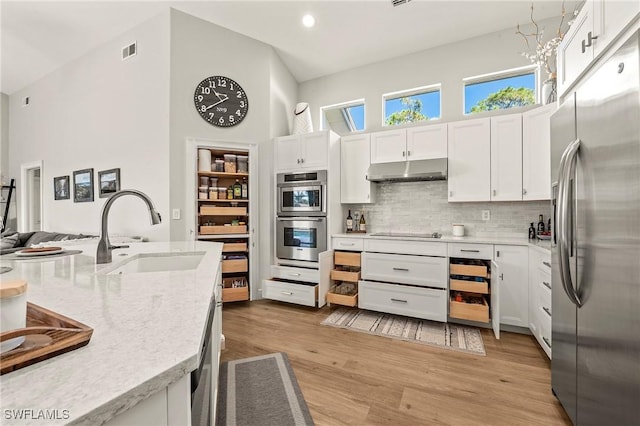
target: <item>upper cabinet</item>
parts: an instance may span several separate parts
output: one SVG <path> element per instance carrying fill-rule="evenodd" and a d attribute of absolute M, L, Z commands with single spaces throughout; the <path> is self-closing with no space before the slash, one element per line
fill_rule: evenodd
<path fill-rule="evenodd" d="M 611 44 L 630 22 L 632 22 L 640 11 L 640 2 L 636 1 L 602 0 L 587 0 L 583 7 L 564 37 L 558 49 L 557 59 L 558 69 L 557 83 L 559 96 L 563 95 L 589 65 L 597 57 Z"/>
<path fill-rule="evenodd" d="M 526 201 L 531 200 L 547 200 L 551 198 L 550 169 L 550 118 L 557 108 L 555 103 L 528 111 L 522 114 L 522 151 L 523 156 L 522 167 L 522 199 Z"/>
<path fill-rule="evenodd" d="M 328 167 L 329 143 L 328 131 L 320 131 L 304 134 L 287 136 L 276 138 L 275 146 L 276 164 L 276 172 L 283 172 L 301 170 L 326 170 Z"/>
<path fill-rule="evenodd" d="M 370 134 L 359 134 L 341 138 L 341 203 L 360 204 L 375 202 L 375 184 L 367 180 L 367 175 L 370 164 Z"/>
<path fill-rule="evenodd" d="M 397 129 L 373 133 L 371 135 L 371 163 L 385 163 L 389 162 L 421 160 L 447 157 L 447 124 L 430 125 L 420 126 L 403 129 Z"/>
<path fill-rule="evenodd" d="M 491 129 L 489 118 L 482 118 L 450 123 L 448 125 L 448 201 L 490 201 L 490 185 L 491 171 L 490 167 Z"/>
<path fill-rule="evenodd" d="M 490 197 L 491 201 L 517 201 L 522 200 L 522 173 L 523 169 L 522 160 L 522 143 L 523 137 L 522 130 L 522 114 L 513 114 L 493 117 L 490 118 L 491 126 L 491 166 L 491 192 Z"/>

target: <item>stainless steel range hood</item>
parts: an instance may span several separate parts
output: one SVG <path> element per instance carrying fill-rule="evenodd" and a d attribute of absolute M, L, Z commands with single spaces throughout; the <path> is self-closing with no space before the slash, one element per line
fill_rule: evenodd
<path fill-rule="evenodd" d="M 371 164 L 368 171 L 367 180 L 375 182 L 392 181 L 401 182 L 422 181 L 447 180 L 447 158 L 437 159 L 421 160 L 386 163 Z"/>

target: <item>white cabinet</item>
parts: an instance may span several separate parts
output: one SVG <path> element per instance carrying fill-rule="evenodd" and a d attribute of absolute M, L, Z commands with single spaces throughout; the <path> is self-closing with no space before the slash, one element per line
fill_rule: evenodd
<path fill-rule="evenodd" d="M 447 139 L 448 129 L 447 124 L 432 124 L 402 129 L 390 130 L 371 134 L 371 163 L 382 163 L 402 161 L 406 160 L 410 161 L 443 158 L 447 158 Z"/>
<path fill-rule="evenodd" d="M 512 114 L 500 116 L 491 117 L 491 133 L 490 137 L 491 143 L 491 159 L 490 163 L 491 173 L 491 201 L 517 201 L 522 200 L 522 114 Z"/>
<path fill-rule="evenodd" d="M 328 168 L 329 146 L 329 135 L 328 131 L 321 131 L 305 134 L 281 137 L 276 139 L 275 147 L 276 167 L 276 172 L 282 172 L 300 170 L 319 170 Z"/>
<path fill-rule="evenodd" d="M 552 289 L 551 272 L 551 256 L 549 252 L 544 252 L 534 248 L 529 248 L 529 301 L 528 305 L 529 321 L 529 328 L 536 339 L 549 358 L 551 358 L 551 348 L 552 344 L 551 337 L 552 313 L 551 294 Z"/>
<path fill-rule="evenodd" d="M 406 129 L 396 129 L 393 130 L 371 133 L 371 163 L 375 164 L 402 161 L 406 160 Z"/>
<path fill-rule="evenodd" d="M 447 289 L 447 260 L 443 257 L 419 256 L 400 254 L 376 253 L 366 252 L 361 255 L 362 269 L 362 278 L 366 280 L 383 281 L 387 282 L 408 284 L 412 285 Z"/>
<path fill-rule="evenodd" d="M 519 327 L 528 328 L 529 324 L 528 313 L 529 308 L 528 303 L 529 298 L 528 253 L 529 251 L 527 246 L 494 245 L 495 259 L 500 269 L 500 275 L 492 278 L 498 278 L 500 289 L 500 323 Z"/>
<path fill-rule="evenodd" d="M 449 123 L 448 128 L 448 201 L 452 202 L 459 201 L 490 201 L 490 181 L 491 175 L 490 160 L 491 134 L 489 118 L 482 118 Z"/>
<path fill-rule="evenodd" d="M 360 134 L 341 138 L 341 192 L 340 199 L 341 203 L 362 204 L 375 202 L 375 196 L 374 194 L 375 184 L 367 180 L 367 174 L 370 164 L 370 134 Z"/>
<path fill-rule="evenodd" d="M 594 2 L 593 9 L 594 16 L 593 23 L 596 36 L 593 46 L 594 50 L 594 56 L 598 56 L 626 27 L 640 11 L 640 2 L 636 0 L 629 0 L 625 1 L 615 0 L 600 0 Z"/>
<path fill-rule="evenodd" d="M 447 311 L 447 292 L 443 290 L 408 286 L 386 283 L 365 281 L 361 280 L 359 284 L 359 296 L 358 307 L 364 309 L 438 321 L 446 323 Z"/>
<path fill-rule="evenodd" d="M 549 200 L 551 195 L 550 182 L 550 118 L 558 106 L 554 103 L 540 108 L 533 109 L 522 114 L 522 153 L 523 157 L 522 166 L 522 199 L 526 201 L 533 200 Z"/>

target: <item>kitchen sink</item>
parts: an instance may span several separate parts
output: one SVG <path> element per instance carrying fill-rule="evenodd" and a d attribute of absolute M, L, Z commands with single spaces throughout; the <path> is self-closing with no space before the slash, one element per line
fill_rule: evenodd
<path fill-rule="evenodd" d="M 99 273 L 108 275 L 134 273 L 157 272 L 178 271 L 193 270 L 197 268 L 206 252 L 170 252 L 168 253 L 143 253 L 135 255 L 111 268 L 107 268 Z"/>

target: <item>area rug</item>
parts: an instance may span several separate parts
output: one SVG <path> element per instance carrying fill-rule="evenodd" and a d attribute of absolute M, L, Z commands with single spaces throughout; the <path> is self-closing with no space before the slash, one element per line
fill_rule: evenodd
<path fill-rule="evenodd" d="M 221 365 L 216 420 L 216 426 L 294 426 L 314 425 L 313 421 L 286 354 L 281 352 L 226 362 Z"/>
<path fill-rule="evenodd" d="M 321 324 L 412 342 L 484 356 L 486 355 L 480 329 L 472 327 L 432 321 L 350 308 L 338 308 L 329 315 Z"/>

